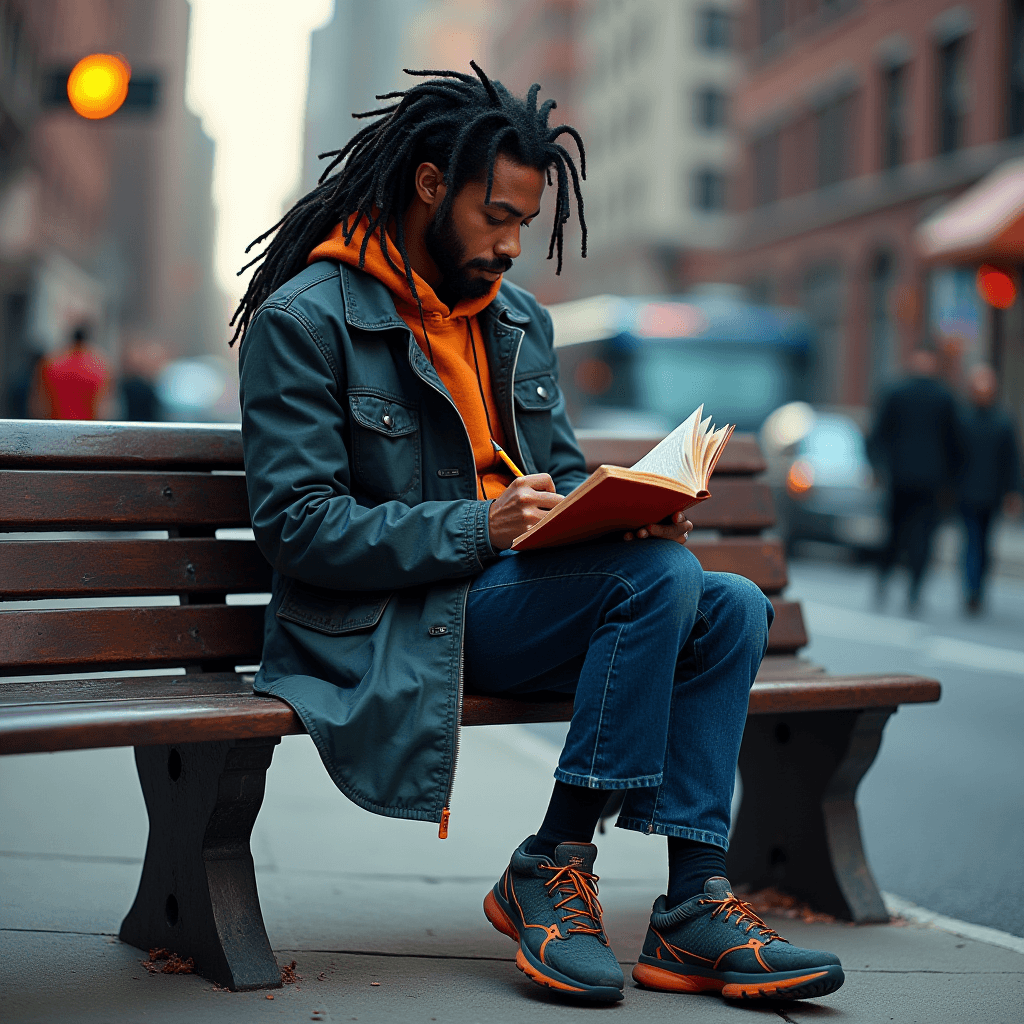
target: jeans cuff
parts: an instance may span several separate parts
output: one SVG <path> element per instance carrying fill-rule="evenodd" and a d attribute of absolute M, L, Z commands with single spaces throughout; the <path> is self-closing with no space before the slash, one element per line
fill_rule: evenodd
<path fill-rule="evenodd" d="M 616 827 L 640 832 L 646 834 L 655 834 L 688 839 L 719 847 L 727 851 L 729 847 L 728 837 L 714 832 L 675 825 L 653 822 L 648 819 L 632 818 L 625 818 L 621 816 L 616 820 Z"/>
<path fill-rule="evenodd" d="M 619 779 L 600 778 L 592 776 L 584 776 L 566 772 L 559 767 L 554 772 L 555 779 L 567 784 L 581 787 L 605 790 L 625 790 L 641 788 L 652 788 L 662 785 L 663 778 L 662 773 L 653 775 Z"/>

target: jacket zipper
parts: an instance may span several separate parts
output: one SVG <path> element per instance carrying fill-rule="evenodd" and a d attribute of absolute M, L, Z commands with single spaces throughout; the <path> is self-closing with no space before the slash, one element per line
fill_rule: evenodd
<path fill-rule="evenodd" d="M 460 633 L 460 649 L 456 717 L 452 763 L 447 790 L 438 833 L 439 839 L 447 839 L 450 814 L 450 804 L 459 753 L 464 692 L 464 629 L 468 590 L 468 585 L 463 594 L 463 629 Z M 474 466 L 474 487 L 477 480 L 472 442 L 464 421 L 455 403 L 447 393 L 432 383 L 413 363 L 411 368 L 421 380 L 449 402 L 462 425 Z M 409 339 L 416 344 L 414 335 L 409 331 Z"/>
<path fill-rule="evenodd" d="M 455 731 L 452 764 L 445 801 L 438 832 L 439 840 L 448 838 L 451 798 L 453 789 L 460 747 L 464 692 L 464 637 L 466 610 L 468 599 L 468 585 L 464 591 L 462 613 L 463 629 L 460 633 L 460 651 Z M 510 397 L 512 431 L 515 442 L 520 466 L 524 464 L 515 416 L 514 382 L 515 374 L 522 343 L 526 332 L 519 328 L 519 337 L 512 366 Z M 450 395 L 437 387 L 413 365 L 413 372 L 430 387 L 447 400 L 457 414 L 464 431 L 474 463 L 474 481 L 476 484 L 475 463 L 472 442 L 462 416 Z M 415 337 L 409 332 L 410 340 L 415 344 Z"/>

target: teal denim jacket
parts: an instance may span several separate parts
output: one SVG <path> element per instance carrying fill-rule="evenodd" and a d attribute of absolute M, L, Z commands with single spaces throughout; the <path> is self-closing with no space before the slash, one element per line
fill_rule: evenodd
<path fill-rule="evenodd" d="M 239 358 L 243 445 L 250 507 L 256 542 L 274 570 L 273 594 L 266 611 L 263 658 L 254 689 L 286 701 L 302 719 L 336 785 L 355 803 L 378 814 L 438 822 L 449 803 L 456 764 L 464 682 L 462 652 L 466 597 L 471 579 L 496 557 L 488 535 L 489 502 L 477 500 L 475 463 L 466 429 L 449 393 L 402 320 L 387 289 L 370 275 L 330 260 L 312 264 L 271 296 L 258 312 L 242 342 Z M 587 476 L 559 391 L 550 317 L 531 295 L 505 281 L 495 299 L 479 316 L 509 455 L 527 472 L 549 472 L 563 495 L 579 485 Z"/>

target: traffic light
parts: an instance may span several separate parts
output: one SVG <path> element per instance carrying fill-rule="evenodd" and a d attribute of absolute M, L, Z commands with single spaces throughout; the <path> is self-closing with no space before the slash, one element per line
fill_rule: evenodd
<path fill-rule="evenodd" d="M 1017 290 L 1013 277 L 1007 272 L 989 264 L 982 264 L 978 270 L 976 278 L 976 287 L 979 295 L 986 303 L 998 309 L 1006 309 L 1012 306 L 1016 300 Z"/>
<path fill-rule="evenodd" d="M 67 79 L 67 96 L 74 110 L 82 117 L 93 120 L 108 117 L 119 109 L 127 97 L 131 70 L 126 60 L 119 56 L 110 54 L 92 54 L 77 62 Z"/>

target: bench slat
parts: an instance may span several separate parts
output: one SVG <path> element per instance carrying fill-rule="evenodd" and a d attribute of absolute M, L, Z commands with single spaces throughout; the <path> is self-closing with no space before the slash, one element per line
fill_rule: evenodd
<path fill-rule="evenodd" d="M 200 473 L 148 473 L 0 471 L 0 527 L 7 530 L 47 530 L 161 528 L 184 526 L 225 527 L 247 527 L 250 523 L 244 477 L 212 475 Z"/>
<path fill-rule="evenodd" d="M 602 464 L 630 467 L 653 449 L 662 438 L 658 436 L 627 438 L 616 438 L 581 429 L 576 436 L 587 462 L 588 471 L 592 471 Z M 766 463 L 754 435 L 735 433 L 729 441 L 716 467 L 714 479 L 730 475 L 754 475 L 765 471 Z"/>
<path fill-rule="evenodd" d="M 11 674 L 21 671 L 101 671 L 137 667 L 177 666 L 215 659 L 234 659 L 235 664 L 257 664 L 261 656 L 264 608 L 260 606 L 208 605 L 103 609 L 68 609 L 0 612 L 0 668 Z"/>
<path fill-rule="evenodd" d="M 301 722 L 287 705 L 275 699 L 231 691 L 227 692 L 195 696 L 94 700 L 0 706 L 0 754 L 133 745 L 161 744 L 296 734 L 304 732 Z M 891 707 L 903 703 L 938 701 L 941 689 L 936 681 L 910 675 L 832 677 L 756 683 L 751 691 L 750 714 Z M 464 703 L 463 724 L 468 726 L 533 722 L 569 721 L 572 713 L 571 700 L 527 701 L 467 694 Z M 104 684 L 115 689 L 142 681 L 104 680 Z M 201 681 L 192 685 L 201 690 L 206 688 Z M 239 676 L 239 686 L 249 686 Z"/>
<path fill-rule="evenodd" d="M 688 545 L 706 571 L 736 573 L 744 576 L 756 583 L 765 593 L 776 593 L 784 589 L 788 582 L 784 546 L 780 540 L 756 538 L 724 538 L 715 542 L 694 540 Z"/>
<path fill-rule="evenodd" d="M 0 668 L 11 675 L 20 671 L 101 671 L 135 667 L 175 666 L 216 659 L 235 659 L 235 664 L 254 664 L 260 661 L 264 610 L 262 606 L 188 605 L 181 606 L 104 609 L 60 609 L 36 611 L 0 611 Z M 777 614 L 769 635 L 770 653 L 793 653 L 808 642 L 798 603 L 772 599 Z"/>
<path fill-rule="evenodd" d="M 140 540 L 30 541 L 9 543 L 0 548 L 0 591 L 6 599 L 49 598 L 122 595 L 126 596 L 210 592 L 254 593 L 270 591 L 272 572 L 254 542 L 220 541 L 210 537 L 162 540 Z"/>
<path fill-rule="evenodd" d="M 0 419 L 0 467 L 31 469 L 140 469 L 164 467 L 170 469 L 243 469 L 240 427 L 236 424 L 143 424 L 139 423 Z"/>
<path fill-rule="evenodd" d="M 755 533 L 774 525 L 776 517 L 771 489 L 767 484 L 740 477 L 724 477 L 720 479 L 713 479 L 711 485 L 712 496 L 688 511 L 689 518 L 700 528 Z"/>
<path fill-rule="evenodd" d="M 808 644 L 808 639 L 802 616 L 801 606 L 799 602 L 784 601 L 778 598 L 770 598 L 775 611 L 775 618 L 769 632 L 768 652 L 772 654 L 791 654 Z"/>

